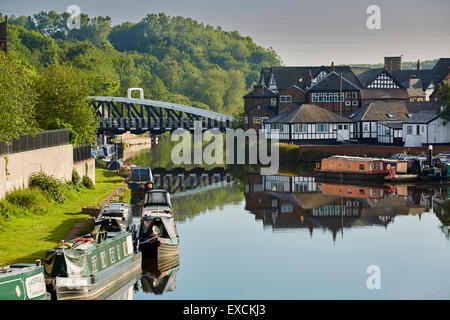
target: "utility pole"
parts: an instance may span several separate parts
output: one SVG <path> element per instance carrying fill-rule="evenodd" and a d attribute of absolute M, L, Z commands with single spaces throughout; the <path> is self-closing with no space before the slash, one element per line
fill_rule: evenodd
<path fill-rule="evenodd" d="M 342 116 L 342 71 L 340 74 L 340 87 L 339 100 L 339 104 L 340 116 Z"/>

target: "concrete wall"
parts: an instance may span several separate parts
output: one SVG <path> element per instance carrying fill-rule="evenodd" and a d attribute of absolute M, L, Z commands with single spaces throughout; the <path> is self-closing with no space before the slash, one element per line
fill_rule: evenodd
<path fill-rule="evenodd" d="M 28 187 L 29 178 L 32 173 L 42 171 L 57 178 L 67 180 L 71 179 L 71 175 L 73 166 L 73 149 L 72 145 L 62 145 L 53 147 L 12 154 L 8 154 L 8 163 L 7 167 L 8 175 L 6 171 L 5 155 L 0 157 L 0 199 L 4 197 L 7 192 Z"/>
<path fill-rule="evenodd" d="M 96 159 L 92 158 L 90 159 L 73 163 L 73 168 L 77 171 L 80 176 L 81 177 L 85 175 L 87 175 L 93 182 L 95 185 L 95 160 Z"/>

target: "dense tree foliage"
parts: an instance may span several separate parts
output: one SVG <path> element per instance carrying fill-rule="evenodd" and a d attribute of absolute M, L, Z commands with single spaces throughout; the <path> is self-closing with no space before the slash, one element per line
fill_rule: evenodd
<path fill-rule="evenodd" d="M 36 119 L 40 127 L 48 129 L 67 128 L 71 128 L 73 132 L 73 137 L 72 142 L 76 144 L 91 142 L 95 139 L 96 125 L 93 109 L 89 106 L 89 102 L 86 98 L 92 92 L 85 79 L 84 75 L 67 63 L 63 64 L 55 63 L 45 69 L 43 73 L 37 80 L 35 85 L 38 96 L 35 108 L 36 112 Z"/>
<path fill-rule="evenodd" d="M 14 54 L 7 55 L 0 51 L 0 120 L 0 142 L 10 142 L 12 139 L 24 134 L 34 134 L 37 130 L 34 118 L 34 105 L 36 98 L 36 94 L 32 87 L 32 82 L 35 76 L 35 73 L 32 68 Z"/>
<path fill-rule="evenodd" d="M 188 18 L 168 16 L 164 14 L 150 14 L 137 23 L 126 22 L 120 25 L 112 26 L 110 17 L 89 18 L 87 15 L 81 14 L 81 29 L 68 30 L 66 24 L 70 14 L 51 11 L 38 13 L 28 17 L 10 17 L 9 35 L 10 49 L 18 53 L 38 70 L 42 71 L 46 66 L 57 61 L 69 62 L 85 76 L 94 95 L 125 95 L 128 87 L 143 87 L 146 98 L 163 100 L 196 106 L 228 114 L 236 112 L 243 105 L 242 97 L 258 79 L 261 68 L 267 66 L 280 65 L 280 59 L 272 49 L 265 49 L 255 44 L 251 38 L 242 36 L 237 32 L 227 32 Z"/>

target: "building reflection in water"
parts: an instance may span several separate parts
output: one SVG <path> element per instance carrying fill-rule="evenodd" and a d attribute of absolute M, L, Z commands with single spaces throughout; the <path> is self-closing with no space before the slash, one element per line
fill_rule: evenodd
<path fill-rule="evenodd" d="M 442 201 L 442 190 L 435 187 L 421 190 L 414 186 L 400 185 L 396 186 L 388 185 L 370 186 L 338 184 L 318 182 L 311 176 L 290 176 L 274 175 L 270 176 L 248 175 L 244 179 L 244 191 L 246 202 L 245 209 L 255 215 L 256 219 L 263 221 L 264 226 L 271 226 L 275 232 L 291 228 L 308 228 L 312 238 L 315 229 L 327 230 L 331 232 L 334 241 L 338 233 L 343 234 L 346 228 L 374 226 L 386 227 L 393 222 L 396 216 L 416 215 L 420 219 L 423 213 L 429 211 L 433 212 L 433 202 Z"/>

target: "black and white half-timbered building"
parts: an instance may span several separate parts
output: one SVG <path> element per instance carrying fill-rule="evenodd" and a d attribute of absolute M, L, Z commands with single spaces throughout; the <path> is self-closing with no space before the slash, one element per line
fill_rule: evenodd
<path fill-rule="evenodd" d="M 349 114 L 348 118 L 355 121 L 355 136 L 361 143 L 376 143 L 380 142 L 378 138 L 379 128 L 378 124 L 381 122 L 392 123 L 398 122 L 401 123 L 410 117 L 405 102 L 402 101 L 398 102 L 374 102 L 368 103 L 363 107 Z M 380 143 L 388 143 L 384 141 Z"/>
<path fill-rule="evenodd" d="M 280 141 L 298 144 L 332 144 L 353 139 L 355 138 L 354 131 L 354 123 L 353 121 L 326 110 L 323 108 L 310 104 L 302 104 L 292 109 L 264 122 L 264 127 L 266 131 L 266 137 L 269 139 L 277 139 Z"/>

